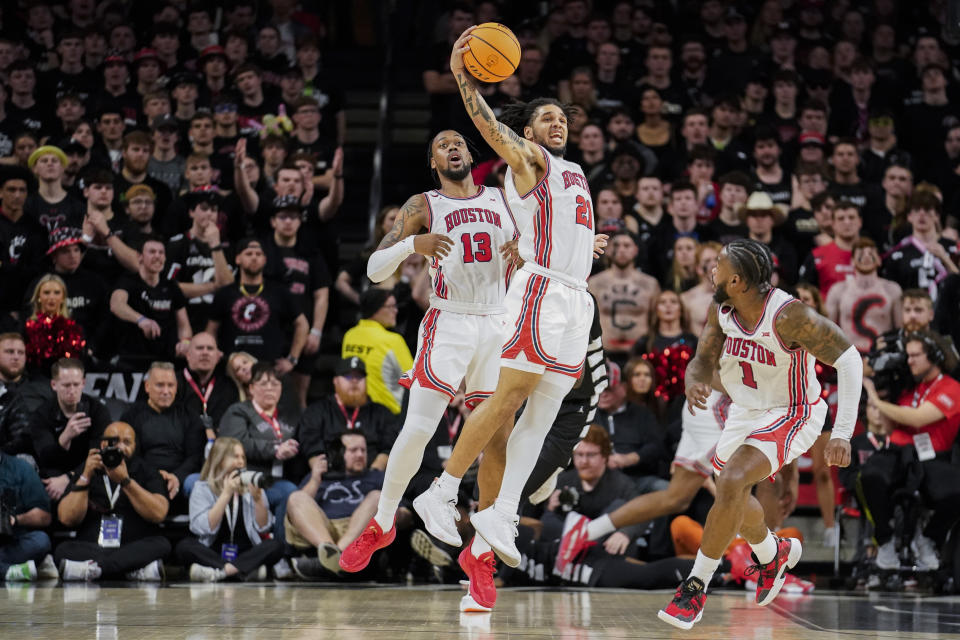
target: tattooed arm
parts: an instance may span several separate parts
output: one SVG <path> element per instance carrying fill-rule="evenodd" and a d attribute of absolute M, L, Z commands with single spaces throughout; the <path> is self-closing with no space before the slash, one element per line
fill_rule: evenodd
<path fill-rule="evenodd" d="M 706 409 L 706 401 L 712 391 L 714 378 L 725 339 L 725 335 L 720 328 L 716 303 L 711 303 L 707 313 L 707 322 L 700 337 L 695 355 L 686 368 L 684 376 L 688 408 L 693 415 L 693 408 Z"/>
<path fill-rule="evenodd" d="M 421 192 L 409 198 L 398 213 L 392 229 L 381 241 L 377 249 L 368 259 L 367 276 L 374 282 L 381 282 L 391 275 L 409 255 L 416 252 L 428 257 L 434 257 L 441 259 L 447 255 L 452 244 L 451 240 L 444 235 L 431 233 L 416 235 L 423 228 L 430 226 L 429 211 L 425 196 Z"/>
<path fill-rule="evenodd" d="M 451 70 L 468 113 L 484 139 L 498 155 L 504 159 L 510 167 L 515 177 L 524 182 L 531 179 L 534 184 L 546 169 L 546 161 L 535 144 L 521 137 L 503 123 L 497 121 L 494 113 L 477 90 L 474 80 L 464 67 L 463 54 L 469 50 L 470 34 L 474 27 L 466 29 L 454 44 L 450 62 Z"/>
<path fill-rule="evenodd" d="M 849 441 L 854 429 L 861 395 L 862 375 L 862 359 L 838 325 L 801 303 L 795 302 L 785 306 L 775 319 L 775 329 L 782 343 L 793 348 L 799 347 L 811 354 L 820 361 L 835 367 L 837 371 L 838 387 L 837 411 L 831 438 L 824 452 L 825 459 L 828 465 L 847 466 L 850 461 L 850 448 Z"/>

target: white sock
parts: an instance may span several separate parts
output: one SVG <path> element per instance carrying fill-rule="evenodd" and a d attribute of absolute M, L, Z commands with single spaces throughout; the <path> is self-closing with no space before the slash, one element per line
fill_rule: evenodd
<path fill-rule="evenodd" d="M 571 385 L 564 390 L 560 385 L 542 379 L 528 398 L 527 403 L 508 440 L 506 447 L 506 464 L 499 494 L 495 504 L 497 511 L 511 519 L 515 517 L 518 510 L 521 494 L 537 460 L 537 455 L 530 455 L 530 452 L 539 452 L 542 448 L 545 437 L 555 420 L 563 398 L 574 382 L 571 377 Z"/>
<path fill-rule="evenodd" d="M 434 433 L 448 404 L 447 398 L 441 394 L 414 386 L 410 393 L 408 410 L 403 427 L 391 450 L 376 513 L 374 519 L 384 533 L 393 528 L 395 515 L 400 501 L 410 481 L 421 465 L 424 451 Z"/>
<path fill-rule="evenodd" d="M 750 546 L 756 556 L 758 561 L 762 564 L 766 564 L 770 562 L 775 558 L 777 551 L 777 540 L 768 529 L 765 539 L 757 544 L 750 544 Z"/>
<path fill-rule="evenodd" d="M 608 515 L 604 514 L 598 518 L 591 521 L 587 524 L 587 536 L 590 541 L 596 540 L 610 533 L 613 533 L 616 529 Z"/>
<path fill-rule="evenodd" d="M 688 577 L 696 577 L 702 581 L 705 587 L 708 586 L 720 562 L 720 559 L 713 559 L 706 556 L 700 551 L 698 551 L 695 563 Z"/>
<path fill-rule="evenodd" d="M 480 536 L 476 534 L 471 545 L 471 553 L 475 558 L 479 558 L 484 553 L 491 551 L 492 549 L 488 543 Z"/>
<path fill-rule="evenodd" d="M 455 477 L 444 471 L 439 478 L 437 485 L 442 497 L 446 500 L 456 500 L 458 495 L 459 487 L 461 479 Z"/>

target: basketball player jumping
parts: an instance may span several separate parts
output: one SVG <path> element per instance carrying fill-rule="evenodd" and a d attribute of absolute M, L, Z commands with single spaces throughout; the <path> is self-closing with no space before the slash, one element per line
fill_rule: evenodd
<path fill-rule="evenodd" d="M 593 314 L 593 302 L 586 290 L 586 279 L 591 269 L 594 241 L 592 201 L 586 179 L 579 165 L 563 159 L 568 133 L 568 111 L 554 99 L 541 99 L 506 106 L 499 123 L 464 69 L 463 54 L 469 50 L 472 26 L 455 42 L 449 64 L 469 114 L 487 143 L 507 162 L 505 189 L 521 230 L 519 253 L 525 264 L 512 279 L 505 301 L 509 325 L 503 345 L 500 375 L 495 392 L 467 420 L 444 473 L 413 504 L 432 534 L 443 540 L 457 534 L 453 514 L 460 480 L 476 457 L 526 401 L 526 405 L 506 444 L 506 464 L 498 496 L 493 506 L 476 512 L 471 521 L 478 535 L 474 544 L 487 543 L 509 566 L 517 566 L 521 559 L 515 543 L 517 514 L 521 494 L 562 401 L 579 376 L 584 361 Z"/>
<path fill-rule="evenodd" d="M 433 285 L 430 307 L 421 324 L 421 333 L 414 367 L 401 378 L 401 384 L 411 389 L 406 420 L 391 452 L 376 513 L 363 533 L 341 554 L 340 567 L 354 573 L 366 567 L 375 551 L 389 545 L 396 537 L 394 521 L 400 499 L 421 464 L 425 448 L 463 379 L 466 383 L 466 403 L 471 409 L 493 393 L 499 374 L 499 352 L 506 323 L 503 302 L 513 263 L 502 255 L 510 252 L 508 245 L 519 233 L 502 189 L 476 186 L 471 174 L 472 158 L 463 135 L 448 129 L 437 134 L 432 141 L 427 158 L 440 189 L 414 195 L 404 204 L 391 230 L 368 260 L 368 276 L 376 283 L 388 278 L 411 253 L 419 253 L 430 259 Z M 472 558 L 461 556 L 460 561 L 474 586 L 486 575 L 493 594 L 493 553 L 488 549 Z M 455 527 L 436 536 L 450 545 L 460 547 L 461 541 Z M 471 590 L 474 599 L 486 603 L 487 599 Z"/>
<path fill-rule="evenodd" d="M 776 597 L 784 583 L 784 572 L 798 563 L 802 550 L 799 539 L 779 539 L 768 530 L 761 505 L 751 494 L 752 487 L 807 451 L 819 437 L 827 410 L 814 371 L 816 359 L 836 367 L 838 379 L 838 407 L 833 433 L 824 453 L 828 465 L 847 466 L 850 460 L 850 440 L 855 424 L 862 385 L 862 364 L 859 354 L 836 325 L 769 282 L 773 270 L 772 257 L 765 245 L 751 240 L 736 240 L 723 248 L 713 272 L 716 293 L 695 356 L 686 369 L 685 379 L 688 407 L 704 409 L 711 392 L 711 381 L 716 371 L 732 402 L 712 463 L 718 473 L 716 500 L 708 515 L 700 548 L 690 575 L 680 584 L 672 601 L 657 614 L 663 621 L 682 629 L 689 629 L 701 618 L 707 587 L 725 549 L 739 530 L 756 555 L 757 605 L 766 606 Z"/>

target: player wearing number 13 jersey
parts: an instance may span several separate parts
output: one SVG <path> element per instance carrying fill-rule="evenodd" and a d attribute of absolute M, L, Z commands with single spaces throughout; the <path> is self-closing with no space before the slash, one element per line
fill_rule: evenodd
<path fill-rule="evenodd" d="M 464 380 L 466 388 L 466 404 L 472 408 L 492 393 L 499 377 L 500 349 L 506 329 L 503 301 L 513 264 L 502 256 L 502 247 L 517 238 L 517 226 L 502 190 L 475 185 L 471 173 L 472 159 L 463 136 L 454 130 L 438 132 L 431 144 L 428 160 L 441 188 L 411 197 L 402 208 L 393 227 L 368 262 L 368 275 L 375 283 L 384 280 L 414 251 L 429 258 L 432 283 L 430 308 L 422 321 L 417 354 L 412 369 L 402 375 L 400 383 L 410 389 L 409 404 L 402 430 L 390 452 L 377 512 L 364 531 L 341 555 L 340 566 L 348 572 L 358 571 L 366 566 L 373 552 L 390 544 L 395 537 L 394 518 L 401 497 L 422 462 L 423 452 L 448 406 Z"/>
<path fill-rule="evenodd" d="M 723 248 L 713 272 L 715 296 L 696 354 L 684 373 L 689 408 L 704 408 L 716 371 L 732 402 L 713 460 L 717 475 L 717 496 L 706 522 L 700 550 L 691 573 L 678 588 L 672 602 L 658 613 L 662 620 L 682 629 L 689 629 L 701 618 L 707 588 L 724 550 L 738 532 L 750 544 L 756 563 L 746 571 L 757 580 L 756 604 L 769 605 L 783 586 L 786 570 L 795 566 L 803 552 L 799 540 L 778 538 L 767 529 L 761 504 L 751 495 L 751 488 L 809 449 L 820 434 L 826 410 L 814 372 L 816 359 L 835 367 L 838 378 L 838 408 L 832 436 L 824 453 L 828 465 L 846 466 L 851 458 L 849 441 L 855 423 L 862 384 L 862 363 L 859 355 L 837 325 L 768 283 L 773 270 L 772 257 L 765 245 L 751 240 L 736 240 Z"/>

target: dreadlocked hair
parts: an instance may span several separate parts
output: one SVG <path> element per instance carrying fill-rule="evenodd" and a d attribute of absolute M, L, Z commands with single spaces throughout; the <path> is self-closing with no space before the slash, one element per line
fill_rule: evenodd
<path fill-rule="evenodd" d="M 524 137 L 524 127 L 532 125 L 537 108 L 547 105 L 554 105 L 560 108 L 569 122 L 578 111 L 577 107 L 563 103 L 554 98 L 544 97 L 525 102 L 515 100 L 503 106 L 498 120 L 512 130 L 523 139 Z"/>
<path fill-rule="evenodd" d="M 762 243 L 748 239 L 739 239 L 728 243 L 725 247 L 727 257 L 735 271 L 746 281 L 748 288 L 756 286 L 761 293 L 771 288 L 770 281 L 773 271 L 773 260 L 769 249 Z"/>

